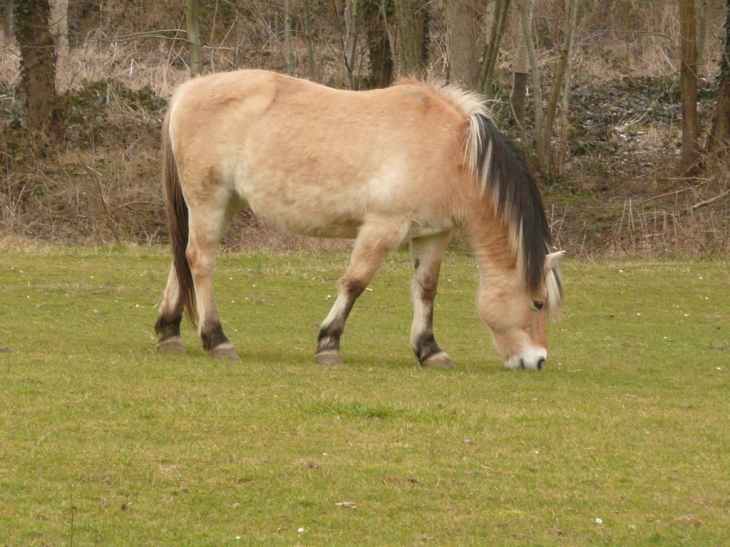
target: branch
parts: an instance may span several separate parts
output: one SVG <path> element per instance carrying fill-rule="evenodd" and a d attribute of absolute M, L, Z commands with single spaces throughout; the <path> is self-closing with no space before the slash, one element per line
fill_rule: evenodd
<path fill-rule="evenodd" d="M 708 205 L 722 198 L 730 193 L 730 187 L 720 194 L 714 197 L 695 204 L 690 209 L 695 210 L 703 206 Z"/>

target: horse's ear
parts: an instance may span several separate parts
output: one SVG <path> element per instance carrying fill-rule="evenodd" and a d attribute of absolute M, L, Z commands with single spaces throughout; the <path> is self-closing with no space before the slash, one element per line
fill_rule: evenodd
<path fill-rule="evenodd" d="M 563 259 L 566 253 L 565 251 L 558 251 L 546 255 L 545 260 L 545 270 L 549 271 L 557 265 L 559 261 Z"/>

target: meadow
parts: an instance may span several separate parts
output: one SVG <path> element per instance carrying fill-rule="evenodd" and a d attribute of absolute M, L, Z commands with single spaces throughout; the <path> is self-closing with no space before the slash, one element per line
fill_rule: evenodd
<path fill-rule="evenodd" d="M 544 371 L 506 371 L 474 309 L 478 273 L 473 258 L 457 249 L 445 261 L 435 313 L 435 336 L 457 365 L 453 370 L 421 370 L 407 345 L 411 314 L 407 252 L 401 250 L 389 258 L 354 308 L 343 339 L 344 367 L 316 365 L 313 356 L 318 324 L 331 306 L 348 257 L 344 252 L 222 254 L 215 287 L 223 325 L 242 359 L 236 363 L 210 360 L 189 325 L 185 325 L 186 356 L 158 355 L 152 326 L 169 267 L 168 249 L 152 247 L 96 248 L 6 246 L 0 250 L 0 546 L 185 545 L 718 545 L 730 543 L 730 267 L 728 260 L 565 261 L 566 309 L 550 329 L 550 354 Z"/>

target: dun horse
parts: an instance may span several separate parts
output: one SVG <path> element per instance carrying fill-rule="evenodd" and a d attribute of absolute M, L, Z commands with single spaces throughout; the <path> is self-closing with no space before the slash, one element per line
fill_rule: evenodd
<path fill-rule="evenodd" d="M 547 356 L 546 318 L 561 305 L 562 293 L 557 264 L 563 252 L 550 252 L 551 238 L 539 191 L 519 152 L 490 121 L 486 107 L 476 96 L 452 86 L 434 86 L 407 79 L 389 88 L 359 92 L 335 90 L 317 84 L 269 72 L 246 70 L 197 78 L 182 85 L 174 95 L 163 124 L 163 183 L 174 258 L 155 328 L 159 350 L 171 353 L 185 352 L 179 330 L 184 311 L 198 328 L 204 348 L 216 358 L 238 358 L 222 328 L 212 291 L 217 247 L 234 214 L 249 207 L 264 222 L 279 229 L 315 237 L 355 238 L 354 248 L 334 305 L 319 329 L 315 360 L 327 364 L 341 364 L 340 340 L 351 308 L 387 255 L 404 241 L 409 242 L 413 273 L 412 296 L 414 312 L 409 344 L 423 367 L 452 367 L 451 359 L 435 340 L 432 327 L 434 302 L 443 254 L 456 228 L 464 230 L 474 250 L 481 274 L 476 306 L 510 368 L 541 369 Z"/>

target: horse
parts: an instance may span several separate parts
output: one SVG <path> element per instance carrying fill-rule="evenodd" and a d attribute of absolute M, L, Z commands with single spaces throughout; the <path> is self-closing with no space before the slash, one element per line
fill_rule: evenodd
<path fill-rule="evenodd" d="M 160 352 L 185 353 L 179 329 L 184 312 L 197 328 L 204 349 L 214 358 L 239 359 L 233 345 L 223 331 L 212 292 L 217 248 L 234 214 L 247 209 L 273 228 L 307 236 L 354 239 L 353 249 L 335 302 L 319 329 L 315 357 L 320 364 L 343 364 L 340 342 L 351 308 L 385 258 L 402 243 L 410 243 L 413 315 L 409 344 L 421 367 L 452 368 L 451 358 L 436 342 L 433 331 L 433 310 L 442 258 L 455 230 L 463 230 L 472 246 L 480 271 L 477 301 L 478 314 L 488 327 L 507 368 L 542 369 L 547 357 L 547 321 L 561 306 L 563 295 L 558 264 L 564 252 L 551 252 L 551 235 L 538 188 L 520 150 L 496 128 L 481 97 L 455 86 L 404 79 L 387 88 L 362 91 L 337 90 L 309 81 L 262 70 L 242 70 L 197 77 L 181 85 L 173 95 L 162 126 L 162 178 L 173 259 L 155 327 Z"/>

